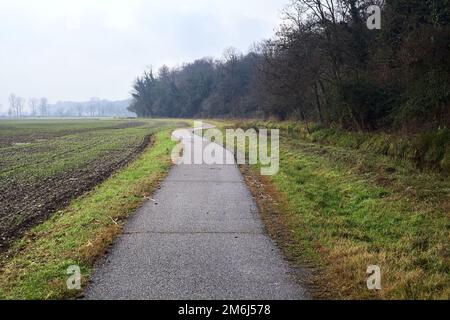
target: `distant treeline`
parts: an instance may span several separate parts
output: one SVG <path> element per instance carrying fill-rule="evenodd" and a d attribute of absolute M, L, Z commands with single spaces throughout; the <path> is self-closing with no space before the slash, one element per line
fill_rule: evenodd
<path fill-rule="evenodd" d="M 243 55 L 232 49 L 227 50 L 222 61 L 206 58 L 171 69 L 164 66 L 155 75 L 151 69 L 136 80 L 130 110 L 142 117 L 273 117 L 281 119 L 295 119 L 319 123 L 326 127 L 332 126 L 364 131 L 391 128 L 399 128 L 413 130 L 448 126 L 450 122 L 450 0 L 360 0 L 295 0 L 285 10 L 282 23 L 273 39 L 264 41 L 254 46 L 250 53 Z M 381 8 L 381 30 L 370 30 L 367 26 L 367 20 L 372 14 L 368 8 L 375 4 Z"/>
<path fill-rule="evenodd" d="M 58 102 L 53 105 L 49 105 L 48 110 L 50 115 L 61 117 L 128 117 L 134 115 L 126 109 L 131 105 L 129 100 L 116 101 L 102 100 L 98 98 L 93 98 L 89 101 L 83 102 Z"/>
<path fill-rule="evenodd" d="M 127 109 L 130 105 L 130 99 L 127 100 L 117 101 L 102 100 L 94 97 L 88 101 L 82 102 L 60 101 L 54 104 L 49 104 L 47 98 L 30 98 L 27 102 L 24 98 L 11 94 L 9 97 L 9 102 L 10 106 L 6 115 L 9 117 L 70 117 L 126 117 L 135 116 Z"/>

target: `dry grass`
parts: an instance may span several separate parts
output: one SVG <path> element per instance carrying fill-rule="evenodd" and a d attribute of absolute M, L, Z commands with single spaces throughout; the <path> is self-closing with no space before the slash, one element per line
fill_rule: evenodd
<path fill-rule="evenodd" d="M 450 299 L 450 222 L 449 215 L 450 181 L 436 173 L 420 171 L 407 163 L 369 152 L 339 147 L 319 145 L 299 140 L 282 133 L 281 144 L 281 169 L 279 174 L 262 181 L 255 189 L 258 201 L 271 198 L 275 205 L 268 209 L 267 201 L 262 201 L 260 207 L 265 219 L 270 234 L 281 244 L 287 256 L 301 265 L 314 265 L 312 281 L 316 284 L 315 296 L 319 298 L 348 299 Z M 366 283 L 367 279 L 366 270 L 369 265 L 380 265 L 382 272 L 382 291 L 368 291 Z"/>

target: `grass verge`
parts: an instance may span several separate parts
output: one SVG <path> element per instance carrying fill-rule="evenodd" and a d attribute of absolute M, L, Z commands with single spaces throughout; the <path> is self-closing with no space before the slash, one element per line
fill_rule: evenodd
<path fill-rule="evenodd" d="M 279 227 L 268 227 L 282 244 L 290 257 L 294 257 L 297 261 L 317 266 L 319 271 L 316 280 L 322 286 L 317 297 L 345 299 L 450 299 L 450 293 L 450 191 L 450 180 L 438 173 L 421 171 L 411 164 L 388 156 L 337 146 L 317 144 L 291 136 L 286 130 L 282 130 L 280 151 L 281 163 L 279 175 L 264 178 L 261 186 L 256 187 L 259 193 L 264 192 L 273 198 L 281 218 L 275 220 Z M 369 291 L 366 284 L 367 276 L 366 271 L 369 265 L 379 265 L 382 272 L 382 291 Z"/>
<path fill-rule="evenodd" d="M 116 236 L 121 232 L 124 221 L 142 204 L 147 196 L 151 194 L 171 167 L 170 154 L 174 143 L 171 139 L 171 130 L 165 130 L 155 134 L 152 147 L 146 151 L 140 158 L 110 178 L 91 192 L 72 202 L 68 208 L 53 215 L 49 220 L 27 232 L 23 238 L 15 242 L 8 254 L 1 257 L 0 266 L 0 299 L 52 299 L 73 298 L 80 295 L 81 291 L 68 291 L 66 284 L 67 276 L 66 271 L 70 265 L 77 265 L 81 268 L 83 284 L 86 284 L 93 270 L 94 262 L 103 255 Z"/>
<path fill-rule="evenodd" d="M 450 129 L 445 127 L 427 132 L 411 134 L 396 132 L 389 133 L 383 132 L 373 132 L 369 133 L 357 132 L 351 132 L 335 128 L 324 128 L 316 124 L 312 123 L 289 121 L 280 122 L 276 121 L 249 120 L 241 122 L 233 121 L 239 127 L 251 127 L 256 128 L 260 127 L 269 128 L 277 128 L 282 130 L 291 138 L 307 142 L 338 147 L 348 149 L 354 149 L 379 155 L 388 156 L 393 159 L 407 162 L 422 170 L 432 171 L 447 175 L 447 178 L 450 174 Z"/>

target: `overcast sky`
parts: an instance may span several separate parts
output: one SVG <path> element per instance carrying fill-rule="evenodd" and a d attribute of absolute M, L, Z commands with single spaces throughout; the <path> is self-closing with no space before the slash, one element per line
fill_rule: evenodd
<path fill-rule="evenodd" d="M 280 21 L 280 12 L 289 0 L 0 0 L 0 103 L 3 111 L 7 110 L 9 93 L 14 93 L 25 98 L 46 96 L 53 103 L 59 100 L 83 101 L 95 96 L 115 100 L 128 98 L 132 82 L 149 65 L 157 68 L 164 64 L 172 66 L 206 56 L 221 57 L 225 48 L 233 46 L 244 52 L 255 42 L 272 36 Z"/>

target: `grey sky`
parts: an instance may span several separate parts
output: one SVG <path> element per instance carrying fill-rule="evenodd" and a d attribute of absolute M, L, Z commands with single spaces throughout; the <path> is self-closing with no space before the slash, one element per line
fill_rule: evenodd
<path fill-rule="evenodd" d="M 58 100 L 86 100 L 94 96 L 114 100 L 128 98 L 133 79 L 150 65 L 156 68 L 164 64 L 171 66 L 205 56 L 220 57 L 226 47 L 233 46 L 245 52 L 253 42 L 272 36 L 280 21 L 280 11 L 289 0 L 90 0 L 0 0 L 0 102 L 3 106 L 0 111 L 6 111 L 8 104 L 8 94 L 13 93 L 24 98 L 47 96 L 52 104 Z"/>

